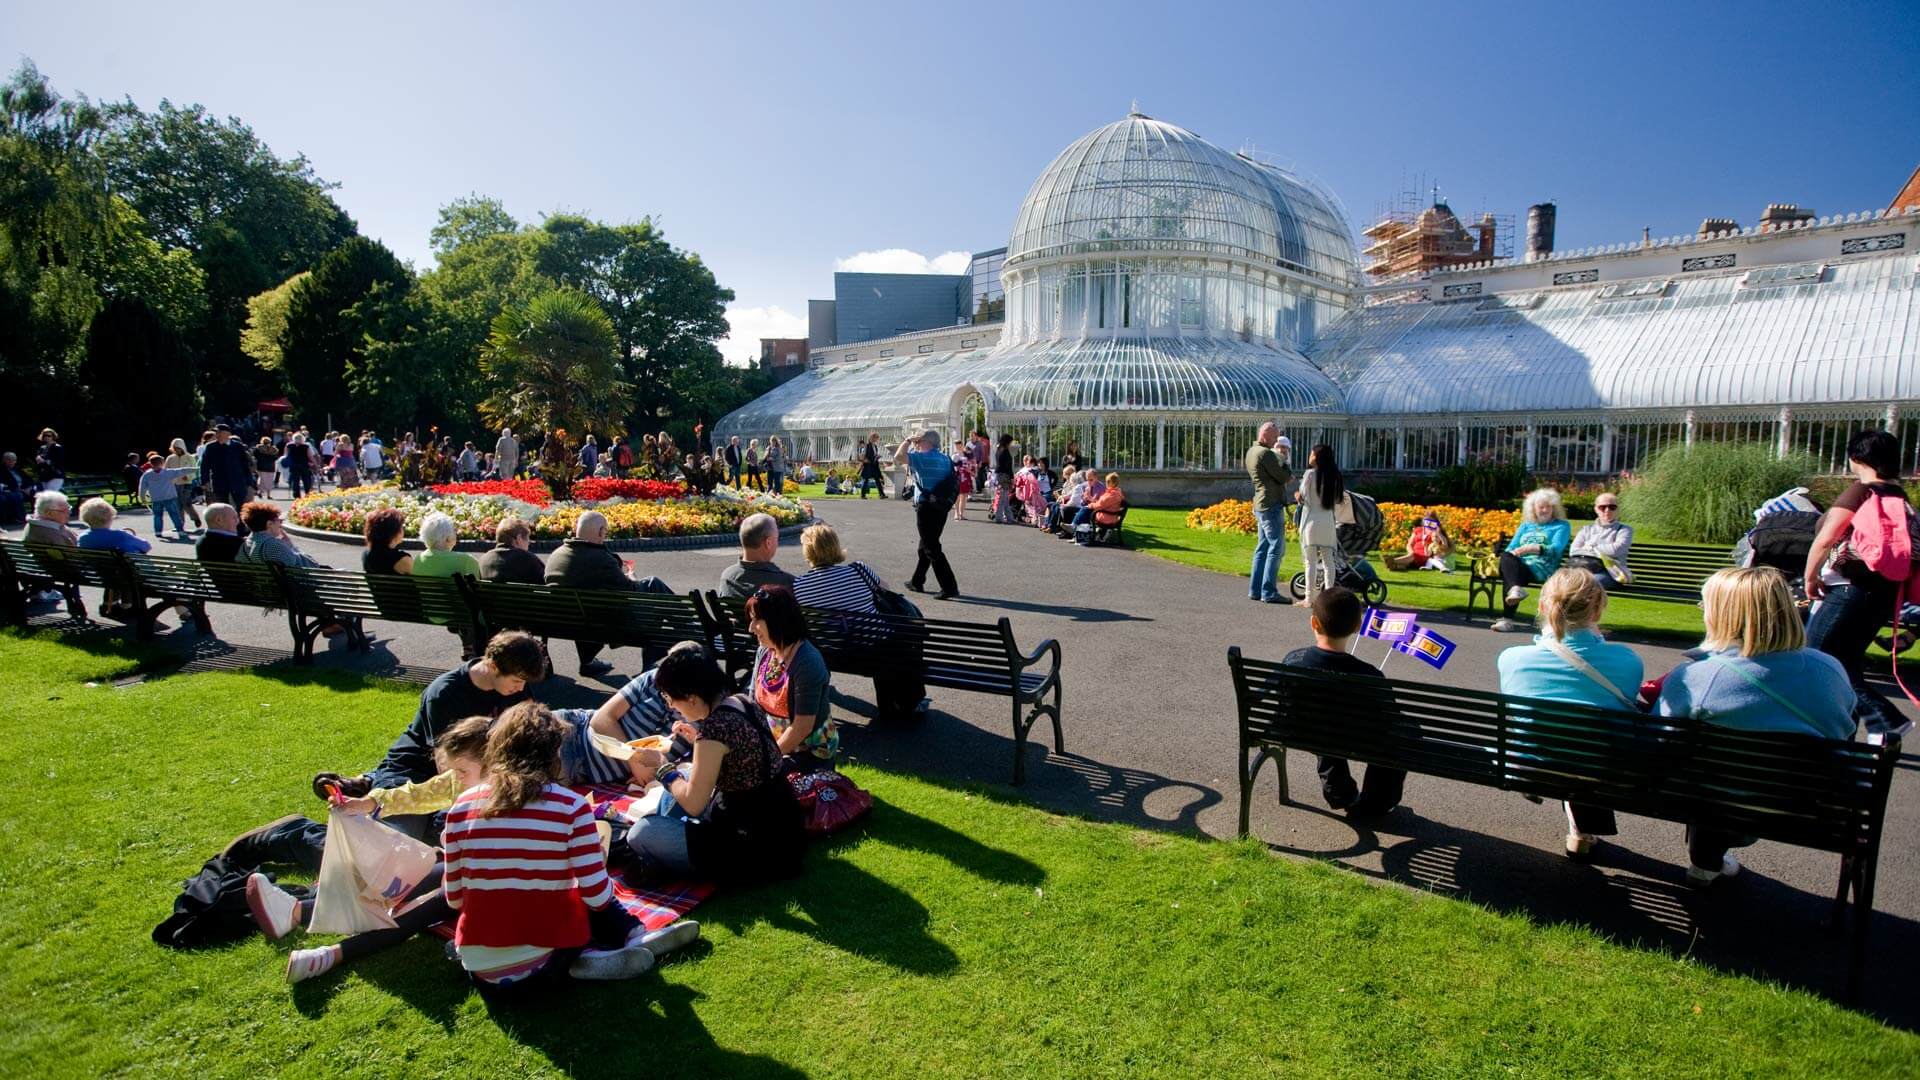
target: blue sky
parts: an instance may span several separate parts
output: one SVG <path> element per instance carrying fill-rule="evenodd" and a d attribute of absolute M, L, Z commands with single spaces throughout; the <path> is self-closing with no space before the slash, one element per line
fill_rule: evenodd
<path fill-rule="evenodd" d="M 906 251 L 853 266 L 929 265 L 943 253 L 1002 246 L 1026 188 L 1058 151 L 1087 131 L 1123 116 L 1131 103 L 1230 149 L 1251 148 L 1320 179 L 1342 198 L 1356 226 L 1423 175 L 1459 209 L 1523 214 L 1532 201 L 1557 200 L 1561 248 L 1689 232 L 1707 215 L 1752 223 L 1768 201 L 1795 201 L 1827 214 L 1883 207 L 1920 158 L 1920 3 L 1551 5 L 1338 4 L 1088 4 L 576 5 L 76 3 L 0 11 L 0 44 L 35 61 L 60 90 L 115 100 L 196 102 L 247 121 L 280 154 L 305 153 L 363 229 L 424 269 L 436 208 L 471 190 L 496 196 L 525 221 L 559 208 L 617 221 L 654 215 L 674 243 L 700 253 L 736 294 L 728 360 L 756 354 L 755 338 L 801 327 L 807 298 L 829 296 L 834 267 L 865 252 Z"/>

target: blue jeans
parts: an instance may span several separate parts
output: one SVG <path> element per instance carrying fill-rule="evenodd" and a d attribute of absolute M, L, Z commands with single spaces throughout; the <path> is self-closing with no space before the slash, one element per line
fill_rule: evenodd
<path fill-rule="evenodd" d="M 1264 600 L 1279 596 L 1278 576 L 1285 553 L 1285 509 L 1281 506 L 1273 506 L 1266 510 L 1255 512 L 1258 539 L 1253 553 L 1249 596 L 1253 599 Z"/>
<path fill-rule="evenodd" d="M 683 874 L 691 871 L 686 818 L 677 816 L 649 815 L 634 823 L 627 834 L 627 843 L 648 868 Z"/>
<path fill-rule="evenodd" d="M 1871 732 L 1901 723 L 1897 713 L 1882 695 L 1866 683 L 1863 676 L 1865 652 L 1876 636 L 1893 618 L 1896 592 L 1891 588 L 1870 589 L 1851 584 L 1829 587 L 1807 627 L 1807 646 L 1831 656 L 1842 664 L 1856 693 L 1854 718 Z"/>
<path fill-rule="evenodd" d="M 163 515 L 170 514 L 176 532 L 185 533 L 183 518 L 178 498 L 165 500 L 154 500 L 150 505 L 154 520 L 154 533 L 157 538 L 162 530 L 164 521 Z"/>

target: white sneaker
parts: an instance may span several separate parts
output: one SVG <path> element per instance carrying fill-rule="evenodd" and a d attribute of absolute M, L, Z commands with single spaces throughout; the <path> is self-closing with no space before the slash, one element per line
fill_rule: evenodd
<path fill-rule="evenodd" d="M 1524 601 L 1526 594 L 1526 589 L 1517 586 L 1509 589 L 1505 597 L 1508 602 L 1518 603 Z"/>
<path fill-rule="evenodd" d="M 635 944 L 616 950 L 584 949 L 569 967 L 569 975 L 575 979 L 590 981 L 616 981 L 635 977 L 654 967 L 654 955 L 646 948 Z"/>
<path fill-rule="evenodd" d="M 1724 855 L 1720 870 L 1710 870 L 1689 866 L 1687 873 L 1688 884 L 1699 886 L 1708 885 L 1723 877 L 1734 877 L 1740 872 L 1741 866 L 1732 854 Z"/>
<path fill-rule="evenodd" d="M 1490 629 L 1501 633 L 1512 632 L 1518 629 L 1518 624 L 1512 620 L 1507 618 L 1501 618 L 1491 624 Z"/>
<path fill-rule="evenodd" d="M 289 983 L 297 983 L 328 972 L 339 962 L 340 950 L 338 945 L 317 948 L 296 950 L 289 954 L 285 977 Z"/>
<path fill-rule="evenodd" d="M 657 959 L 665 954 L 693 943 L 699 936 L 699 923 L 689 920 L 682 920 L 664 928 L 641 933 L 635 943 L 643 947 Z"/>
<path fill-rule="evenodd" d="M 299 904 L 294 896 L 274 884 L 264 874 L 254 873 L 246 881 L 245 892 L 249 910 L 265 936 L 271 940 L 279 940 L 297 928 Z"/>

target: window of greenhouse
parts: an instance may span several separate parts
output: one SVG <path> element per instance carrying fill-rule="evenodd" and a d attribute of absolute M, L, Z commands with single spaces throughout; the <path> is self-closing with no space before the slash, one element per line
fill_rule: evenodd
<path fill-rule="evenodd" d="M 1179 322 L 1184 327 L 1198 327 L 1202 325 L 1202 303 L 1201 280 L 1198 276 L 1183 276 L 1180 281 Z"/>
<path fill-rule="evenodd" d="M 1093 430 L 1091 424 L 1049 424 L 1047 432 L 1047 446 L 1046 455 L 1057 470 L 1064 458 L 1070 443 L 1078 442 L 1079 455 L 1083 465 L 1091 465 L 1093 456 Z"/>
<path fill-rule="evenodd" d="M 1107 469 L 1152 470 L 1155 465 L 1156 424 L 1110 423 L 1105 426 L 1103 452 L 1100 467 Z"/>
<path fill-rule="evenodd" d="M 1008 423 L 999 425 L 993 432 L 993 442 L 997 450 L 1000 434 L 1007 434 L 1013 436 L 1014 444 L 1010 449 L 1014 456 L 1014 466 L 1019 468 L 1021 455 L 1035 453 L 1038 445 L 1038 426 L 1031 423 Z"/>
<path fill-rule="evenodd" d="M 1705 420 L 1697 420 L 1695 426 L 1695 442 L 1737 443 L 1756 442 L 1771 446 L 1777 446 L 1778 418 L 1749 417 Z"/>
<path fill-rule="evenodd" d="M 1396 468 L 1397 436 L 1396 428 L 1359 428 L 1357 450 L 1351 467 L 1362 470 L 1391 470 Z"/>
<path fill-rule="evenodd" d="M 1409 470 L 1435 470 L 1456 464 L 1459 431 L 1454 427 L 1440 428 L 1407 428 L 1403 433 L 1405 457 L 1403 466 Z"/>
<path fill-rule="evenodd" d="M 1214 468 L 1214 423 L 1168 422 L 1165 431 L 1164 468 L 1168 470 L 1210 470 Z"/>
<path fill-rule="evenodd" d="M 1468 456 L 1499 462 L 1525 460 L 1527 432 L 1525 425 L 1483 425 L 1466 428 Z"/>
<path fill-rule="evenodd" d="M 1612 459 L 1607 469 L 1612 472 L 1630 472 L 1641 468 L 1657 453 L 1671 445 L 1684 443 L 1685 427 L 1683 422 L 1677 420 L 1616 425 L 1612 445 Z"/>
<path fill-rule="evenodd" d="M 1536 428 L 1536 449 L 1533 468 L 1538 472 L 1556 474 L 1589 474 L 1603 471 L 1602 451 L 1604 428 L 1600 423 L 1569 425 L 1542 425 Z"/>
<path fill-rule="evenodd" d="M 1847 471 L 1847 445 L 1853 434 L 1865 430 L 1877 430 L 1885 425 L 1885 417 L 1883 413 L 1878 415 L 1838 418 L 1794 419 L 1790 436 L 1792 449 L 1810 455 L 1818 461 L 1823 471 L 1837 473 Z M 1906 432 L 1902 431 L 1902 446 L 1908 448 L 1908 456 L 1913 456 Z M 1910 421 L 1899 425 L 1904 429 L 1910 426 Z"/>

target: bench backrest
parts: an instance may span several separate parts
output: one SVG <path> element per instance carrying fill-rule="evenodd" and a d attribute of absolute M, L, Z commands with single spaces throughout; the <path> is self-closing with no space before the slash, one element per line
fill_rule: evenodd
<path fill-rule="evenodd" d="M 1636 542 L 1630 549 L 1627 560 L 1633 579 L 1627 590 L 1697 595 L 1706 579 L 1719 570 L 1732 565 L 1728 548 Z"/>
<path fill-rule="evenodd" d="M 1019 659 L 1008 620 L 1003 617 L 993 624 L 804 608 L 810 640 L 820 649 L 832 672 L 858 675 L 893 674 L 907 667 L 923 668 L 928 681 L 938 685 L 967 671 L 1004 677 Z M 746 628 L 745 601 L 708 592 L 705 597 L 725 636 L 729 671 L 742 672 L 751 664 L 757 644 Z"/>
<path fill-rule="evenodd" d="M 131 569 L 118 552 L 49 545 L 28 544 L 23 541 L 10 539 L 0 542 L 19 574 L 32 577 L 43 577 L 63 584 L 84 585 L 124 591 L 130 590 L 134 583 Z"/>
<path fill-rule="evenodd" d="M 307 615 L 357 616 L 394 622 L 469 627 L 475 622 L 472 613 L 454 578 L 392 574 L 365 574 L 355 571 L 305 567 L 282 567 L 282 576 L 295 604 Z"/>
<path fill-rule="evenodd" d="M 1877 847 L 1897 749 L 1798 735 L 1737 731 L 1689 718 L 1671 718 L 1391 679 L 1370 679 L 1246 659 L 1236 647 L 1228 652 L 1238 704 L 1241 746 L 1279 745 L 1549 798 L 1562 798 L 1670 820 L 1697 823 L 1820 850 L 1867 854 Z"/>
<path fill-rule="evenodd" d="M 462 585 L 488 632 L 510 629 L 522 630 L 537 636 L 597 641 L 612 645 L 666 648 L 685 640 L 705 640 L 702 612 L 692 595 L 570 588 L 559 586 L 463 579 Z"/>

